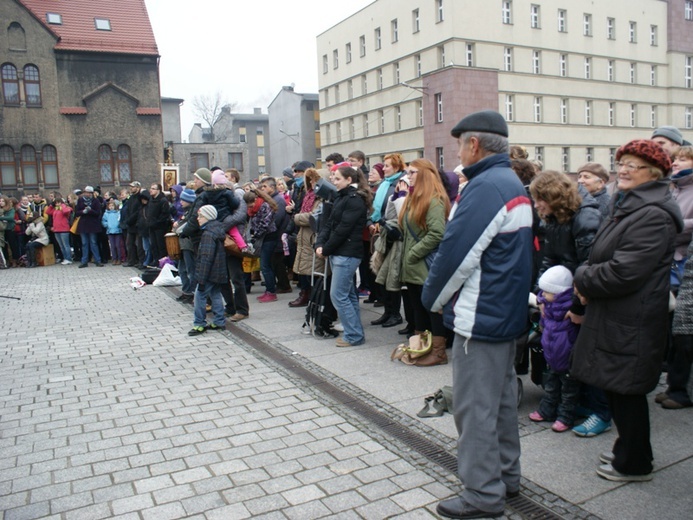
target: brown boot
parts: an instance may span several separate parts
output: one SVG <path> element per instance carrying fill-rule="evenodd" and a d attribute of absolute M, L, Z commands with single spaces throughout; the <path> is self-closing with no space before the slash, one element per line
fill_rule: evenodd
<path fill-rule="evenodd" d="M 304 307 L 308 305 L 310 296 L 310 291 L 308 290 L 302 289 L 296 299 L 292 301 L 287 304 L 291 307 Z"/>
<path fill-rule="evenodd" d="M 447 364 L 448 361 L 446 353 L 446 338 L 441 336 L 433 336 L 432 341 L 432 347 L 430 352 L 426 355 L 413 361 L 416 366 L 431 366 Z"/>

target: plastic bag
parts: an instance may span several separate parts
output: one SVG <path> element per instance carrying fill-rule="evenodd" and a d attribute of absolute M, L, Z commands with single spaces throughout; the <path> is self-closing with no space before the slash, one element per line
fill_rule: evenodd
<path fill-rule="evenodd" d="M 133 289 L 136 290 L 145 286 L 146 284 L 140 277 L 136 276 L 130 278 L 130 284 Z"/>
<path fill-rule="evenodd" d="M 166 263 L 163 267 L 158 277 L 154 281 L 152 285 L 161 287 L 162 286 L 175 286 L 182 285 L 182 282 L 177 270 L 174 270 L 174 267 L 170 264 Z"/>

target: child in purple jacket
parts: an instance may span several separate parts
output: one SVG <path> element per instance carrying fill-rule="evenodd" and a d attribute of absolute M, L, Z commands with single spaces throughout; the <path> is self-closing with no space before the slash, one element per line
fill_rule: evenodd
<path fill-rule="evenodd" d="M 529 419 L 536 422 L 553 421 L 552 430 L 559 433 L 569 430 L 573 425 L 575 416 L 574 412 L 579 398 L 580 383 L 569 376 L 570 355 L 578 333 L 579 327 L 565 316 L 572 306 L 573 286 L 573 275 L 565 266 L 554 266 L 547 270 L 540 278 L 538 283 L 540 290 L 536 301 L 543 306 L 540 324 L 542 331 L 541 343 L 548 368 L 544 375 L 544 395 L 541 400 L 539 409 L 529 414 Z"/>

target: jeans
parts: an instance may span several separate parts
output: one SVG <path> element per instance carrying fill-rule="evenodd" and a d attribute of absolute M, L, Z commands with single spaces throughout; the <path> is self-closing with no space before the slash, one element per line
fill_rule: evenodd
<path fill-rule="evenodd" d="M 669 356 L 668 365 L 667 381 L 668 387 L 666 392 L 670 399 L 684 405 L 691 405 L 691 398 L 688 394 L 687 389 L 691 371 L 691 364 L 693 361 L 693 336 L 689 335 L 674 335 L 672 349 Z"/>
<path fill-rule="evenodd" d="M 600 419 L 606 422 L 610 422 L 612 419 L 611 414 L 606 396 L 603 390 L 595 387 L 591 385 L 583 384 L 581 394 L 581 402 L 585 408 L 589 410 Z"/>
<path fill-rule="evenodd" d="M 142 243 L 144 251 L 144 260 L 143 265 L 147 266 L 152 264 L 152 255 L 150 247 L 150 241 L 148 236 L 142 235 Z"/>
<path fill-rule="evenodd" d="M 68 261 L 72 261 L 72 254 L 70 244 L 70 232 L 56 232 L 55 235 L 56 241 L 57 241 L 63 256 L 64 260 Z"/>
<path fill-rule="evenodd" d="M 204 284 L 204 291 L 200 290 L 200 285 L 197 286 L 194 297 L 194 327 L 203 327 L 207 325 L 206 318 L 206 306 L 207 298 L 211 299 L 211 303 L 213 314 L 213 324 L 220 326 L 225 326 L 224 307 L 220 285 L 212 283 Z"/>
<path fill-rule="evenodd" d="M 29 266 L 37 265 L 36 252 L 37 249 L 44 247 L 42 243 L 35 240 L 28 243 L 26 247 L 27 253 L 27 258 Z"/>
<path fill-rule="evenodd" d="M 87 264 L 89 260 L 90 254 L 90 249 L 96 263 L 101 263 L 101 257 L 99 252 L 98 239 L 98 233 L 80 233 L 81 240 L 82 246 L 82 251 L 81 264 Z"/>
<path fill-rule="evenodd" d="M 109 234 L 108 238 L 112 261 L 118 261 L 125 262 L 126 260 L 125 243 L 122 234 Z"/>
<path fill-rule="evenodd" d="M 567 371 L 556 371 L 550 368 L 544 374 L 544 395 L 541 400 L 538 411 L 543 418 L 550 421 L 557 420 L 570 427 L 574 425 L 575 409 L 579 398 L 580 384 L 576 379 L 571 378 Z"/>
<path fill-rule="evenodd" d="M 196 285 L 195 278 L 195 258 L 192 250 L 181 250 L 181 257 L 178 263 L 179 274 L 180 274 L 182 285 L 182 290 L 183 294 L 193 294 Z"/>
<path fill-rule="evenodd" d="M 365 340 L 365 334 L 361 323 L 359 301 L 354 280 L 354 275 L 360 264 L 360 258 L 342 256 L 329 256 L 332 272 L 332 281 L 330 291 L 330 297 L 334 306 L 338 313 L 342 324 L 344 328 L 343 339 L 353 345 L 362 344 Z"/>
<path fill-rule="evenodd" d="M 276 246 L 276 240 L 270 241 L 264 240 L 262 244 L 260 256 L 261 271 L 265 282 L 265 288 L 268 293 L 276 293 L 276 287 L 275 274 L 272 265 L 273 257 Z"/>

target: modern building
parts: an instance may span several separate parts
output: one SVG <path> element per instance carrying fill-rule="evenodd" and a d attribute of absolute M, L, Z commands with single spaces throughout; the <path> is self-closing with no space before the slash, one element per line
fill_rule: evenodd
<path fill-rule="evenodd" d="M 362 149 L 369 158 L 380 160 L 384 154 L 399 150 L 408 161 L 424 155 L 450 171 L 458 164 L 456 142 L 448 132 L 462 116 L 480 109 L 497 109 L 509 122 L 511 143 L 527 146 L 531 158 L 541 159 L 548 168 L 570 172 L 586 161 L 597 161 L 613 169 L 615 149 L 632 138 L 649 137 L 656 126 L 673 125 L 693 134 L 693 0 L 611 0 L 605 3 L 583 0 L 509 0 L 490 2 L 459 0 L 376 0 L 317 37 L 322 153 Z"/>
<path fill-rule="evenodd" d="M 180 164 L 181 180 L 189 179 L 199 167 L 218 166 L 223 169 L 234 168 L 238 170 L 244 180 L 257 178 L 259 174 L 272 171 L 269 157 L 270 149 L 268 138 L 269 132 L 269 116 L 262 113 L 261 108 L 255 108 L 252 114 L 232 113 L 230 106 L 225 106 L 212 131 L 209 127 L 204 127 L 199 123 L 195 123 L 188 136 L 188 143 L 174 143 L 173 162 Z"/>
<path fill-rule="evenodd" d="M 321 156 L 318 94 L 296 93 L 293 86 L 283 87 L 268 107 L 269 123 L 269 137 L 271 144 L 272 163 L 280 170 L 291 165 L 297 161 L 306 160 L 319 166 L 321 162 Z"/>
<path fill-rule="evenodd" d="M 84 0 L 3 0 L 1 4 L 0 51 L 0 191 L 14 195 L 45 190 L 59 190 L 64 194 L 87 184 L 100 185 L 103 190 L 137 180 L 147 183 L 159 178 L 159 164 L 163 159 L 163 141 L 159 85 L 158 50 L 144 0 L 122 0 L 115 2 Z"/>

